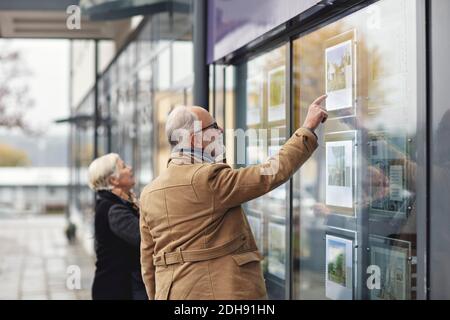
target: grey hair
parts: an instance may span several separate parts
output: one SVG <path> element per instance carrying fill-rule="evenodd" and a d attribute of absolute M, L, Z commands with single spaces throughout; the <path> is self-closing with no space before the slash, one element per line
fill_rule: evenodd
<path fill-rule="evenodd" d="M 176 106 L 170 113 L 167 119 L 165 130 L 168 141 L 172 148 L 176 146 L 180 143 L 180 138 L 187 138 L 186 134 L 194 132 L 194 125 L 198 118 L 196 114 L 191 111 L 185 106 Z"/>
<path fill-rule="evenodd" d="M 89 187 L 93 190 L 97 191 L 104 190 L 111 190 L 112 188 L 109 182 L 109 177 L 115 176 L 116 177 L 119 175 L 118 164 L 120 157 L 119 155 L 114 153 L 110 153 L 94 160 L 90 165 L 88 169 L 88 181 Z"/>

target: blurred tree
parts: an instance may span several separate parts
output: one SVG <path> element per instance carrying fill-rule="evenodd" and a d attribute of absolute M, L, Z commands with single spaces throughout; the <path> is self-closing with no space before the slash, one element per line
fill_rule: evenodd
<path fill-rule="evenodd" d="M 0 167 L 12 167 L 25 166 L 30 164 L 30 161 L 27 154 L 23 151 L 10 146 L 9 145 L 0 143 Z"/>
<path fill-rule="evenodd" d="M 10 129 L 17 128 L 25 132 L 30 134 L 35 132 L 28 123 L 24 120 L 25 113 L 33 106 L 33 102 L 29 95 L 29 88 L 26 79 L 32 75 L 26 67 L 21 55 L 18 51 L 11 48 L 6 42 L 0 43 L 0 127 L 5 127 Z"/>

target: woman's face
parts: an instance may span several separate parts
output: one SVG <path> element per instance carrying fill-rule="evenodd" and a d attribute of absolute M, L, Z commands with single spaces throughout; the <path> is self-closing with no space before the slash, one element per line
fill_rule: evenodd
<path fill-rule="evenodd" d="M 111 184 L 115 187 L 127 192 L 132 189 L 135 184 L 135 181 L 133 173 L 132 168 L 131 166 L 127 166 L 122 159 L 119 159 L 119 160 L 117 164 L 119 173 L 117 178 L 112 176 L 111 180 Z"/>

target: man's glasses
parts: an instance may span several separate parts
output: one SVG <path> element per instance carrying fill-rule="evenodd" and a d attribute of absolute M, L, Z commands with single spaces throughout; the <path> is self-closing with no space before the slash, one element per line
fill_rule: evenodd
<path fill-rule="evenodd" d="M 195 134 L 199 134 L 197 133 L 203 132 L 209 129 L 215 129 L 221 131 L 223 130 L 218 126 L 217 122 L 215 122 L 210 125 L 195 132 L 193 133 Z"/>
<path fill-rule="evenodd" d="M 220 130 L 219 126 L 218 126 L 217 122 L 215 122 L 210 125 L 202 129 L 201 131 L 204 131 L 212 128 L 215 129 Z"/>

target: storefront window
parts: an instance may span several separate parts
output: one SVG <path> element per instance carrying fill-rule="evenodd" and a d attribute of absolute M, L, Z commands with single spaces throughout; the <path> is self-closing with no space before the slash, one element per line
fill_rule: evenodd
<path fill-rule="evenodd" d="M 152 108 L 153 104 L 152 97 L 152 89 L 151 64 L 141 68 L 137 74 L 138 78 L 137 87 L 137 114 L 138 112 L 137 121 L 139 130 L 138 137 L 138 156 L 136 169 L 138 173 L 138 190 L 141 191 L 153 178 L 153 170 L 152 151 L 154 143 L 153 140 L 153 115 Z"/>
<path fill-rule="evenodd" d="M 77 125 L 76 129 L 74 157 L 75 169 L 75 188 L 76 192 L 75 203 L 77 214 L 79 214 L 84 221 L 91 221 L 93 212 L 92 206 L 94 202 L 94 194 L 88 185 L 88 167 L 94 158 L 94 125 L 93 121 L 81 121 Z M 76 111 L 76 115 L 80 115 L 80 116 L 92 114 L 95 104 L 93 91 L 81 102 Z"/>
<path fill-rule="evenodd" d="M 173 108 L 178 105 L 184 104 L 184 94 L 183 90 L 177 92 L 165 91 L 167 92 L 160 91 L 155 93 L 155 125 L 157 129 L 157 150 L 155 150 L 156 162 L 156 174 L 158 175 L 167 168 L 167 163 L 169 159 L 171 150 L 165 131 L 165 127 L 168 115 Z"/>
<path fill-rule="evenodd" d="M 245 123 L 241 123 L 241 127 L 246 128 L 247 132 L 246 146 L 245 151 L 237 149 L 237 161 L 239 165 L 239 152 L 245 152 L 245 165 L 252 165 L 261 163 L 267 158 L 275 154 L 286 140 L 288 122 L 286 96 L 287 91 L 286 80 L 286 45 L 274 50 L 249 61 L 237 67 L 237 71 L 240 76 L 238 90 L 246 89 L 242 103 L 246 104 L 245 113 L 239 119 L 245 119 Z M 260 251 L 265 257 L 263 264 L 264 273 L 270 299 L 286 299 L 286 282 L 289 262 L 287 252 L 287 225 L 286 220 L 288 213 L 288 204 L 287 191 L 290 184 L 285 184 L 265 196 L 245 204 L 245 210 Z"/>
<path fill-rule="evenodd" d="M 98 156 L 105 155 L 108 151 L 108 124 L 109 120 L 108 119 L 109 115 L 108 106 L 108 98 L 106 89 L 107 89 L 109 84 L 109 80 L 106 76 L 98 82 L 98 97 L 99 119 L 99 124 L 97 130 L 97 152 Z"/>
<path fill-rule="evenodd" d="M 225 89 L 225 82 L 224 84 L 225 76 L 225 70 L 224 66 L 218 65 L 215 68 L 214 77 L 215 75 L 214 83 L 215 87 L 214 88 L 214 109 L 213 115 L 219 126 L 223 128 L 225 127 L 224 115 L 225 105 L 225 95 L 224 97 Z"/>
<path fill-rule="evenodd" d="M 384 0 L 295 40 L 293 44 L 293 57 L 295 128 L 300 126 L 312 101 L 322 94 L 328 94 L 326 105 L 329 115 L 327 123 L 317 132 L 320 146 L 313 156 L 295 176 L 293 182 L 293 220 L 294 236 L 292 240 L 294 273 L 294 299 L 326 299 L 339 300 L 360 299 L 403 300 L 416 298 L 417 261 L 416 188 L 418 81 L 417 67 L 418 61 L 417 1 L 407 0 Z"/>
<path fill-rule="evenodd" d="M 136 145 L 136 130 L 135 115 L 136 107 L 135 103 L 136 95 L 135 88 L 136 84 L 132 76 L 127 78 L 127 81 L 120 82 L 120 83 L 117 89 L 118 117 L 118 133 L 119 139 L 117 142 L 119 146 L 118 151 L 124 161 L 129 165 L 134 166 L 135 154 L 134 149 Z"/>
<path fill-rule="evenodd" d="M 173 83 L 178 83 L 184 80 L 188 77 L 192 75 L 193 71 L 193 46 L 191 34 L 188 34 L 184 39 L 178 40 L 173 42 L 172 47 L 172 53 L 173 79 Z"/>
<path fill-rule="evenodd" d="M 235 161 L 236 145 L 233 132 L 236 127 L 236 96 L 235 92 L 236 88 L 235 84 L 236 76 L 236 70 L 235 66 L 231 65 L 225 68 L 225 77 L 224 96 L 225 100 L 224 107 L 224 123 L 225 133 L 224 140 L 226 148 L 226 161 L 231 167 L 235 167 L 236 165 Z"/>

